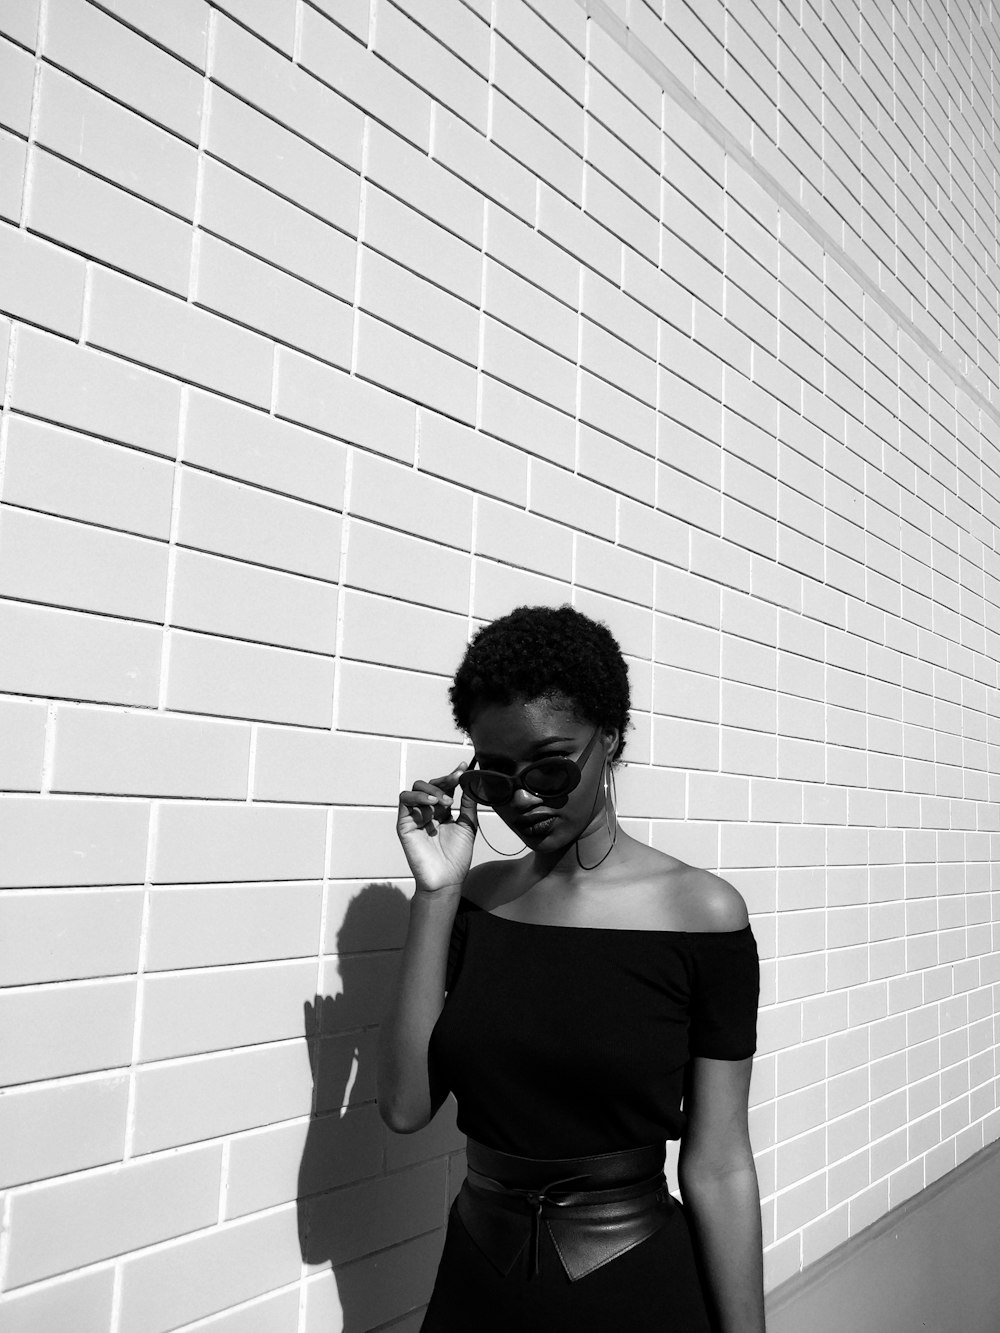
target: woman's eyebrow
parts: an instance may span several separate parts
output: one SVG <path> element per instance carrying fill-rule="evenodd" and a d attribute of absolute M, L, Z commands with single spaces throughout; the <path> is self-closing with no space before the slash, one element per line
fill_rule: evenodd
<path fill-rule="evenodd" d="M 528 753 L 533 754 L 554 744 L 563 743 L 574 743 L 576 738 L 572 736 L 554 736 L 538 741 Z M 476 751 L 476 759 L 482 765 L 488 760 L 512 764 L 517 762 L 506 755 L 495 754 L 485 751 Z"/>

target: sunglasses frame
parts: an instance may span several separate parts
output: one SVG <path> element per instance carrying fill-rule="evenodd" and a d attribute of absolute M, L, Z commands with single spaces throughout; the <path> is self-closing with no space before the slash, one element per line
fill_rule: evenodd
<path fill-rule="evenodd" d="M 478 774 L 488 774 L 490 778 L 503 780 L 509 785 L 509 792 L 503 800 L 491 801 L 482 800 L 470 788 L 479 761 L 474 757 L 469 767 L 459 778 L 459 784 L 466 793 L 473 796 L 477 803 L 493 809 L 511 803 L 518 789 L 522 789 L 539 798 L 567 796 L 576 788 L 582 779 L 583 771 L 601 728 L 597 726 L 577 759 L 566 756 L 553 756 L 541 759 L 525 765 L 520 775 L 510 775 L 479 767 Z M 559 791 L 538 791 L 525 781 L 523 776 L 544 765 L 558 765 L 567 775 L 567 786 Z"/>

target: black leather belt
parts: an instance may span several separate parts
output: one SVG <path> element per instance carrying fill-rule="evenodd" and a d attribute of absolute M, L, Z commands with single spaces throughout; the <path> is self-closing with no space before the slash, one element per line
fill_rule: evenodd
<path fill-rule="evenodd" d="M 498 1152 L 470 1139 L 468 1143 L 469 1174 L 455 1203 L 458 1215 L 473 1240 L 504 1276 L 509 1274 L 526 1245 L 530 1244 L 530 1272 L 538 1274 L 540 1229 L 545 1226 L 569 1279 L 575 1281 L 652 1236 L 664 1224 L 674 1205 L 663 1178 L 665 1150 L 662 1144 L 613 1153 L 570 1159 L 529 1159 Z"/>

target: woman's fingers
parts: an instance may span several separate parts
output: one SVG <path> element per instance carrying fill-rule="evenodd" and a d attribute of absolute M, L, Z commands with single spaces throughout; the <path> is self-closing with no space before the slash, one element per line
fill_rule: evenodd
<path fill-rule="evenodd" d="M 416 780 L 410 790 L 403 791 L 400 795 L 400 806 L 406 808 L 420 827 L 427 828 L 434 822 L 449 822 L 452 818 L 452 798 L 462 772 L 468 767 L 463 762 L 448 774 L 429 781 Z M 466 804 L 463 792 L 463 809 Z"/>

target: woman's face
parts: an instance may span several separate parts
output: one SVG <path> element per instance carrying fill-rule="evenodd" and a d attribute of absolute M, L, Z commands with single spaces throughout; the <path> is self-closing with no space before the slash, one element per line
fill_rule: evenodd
<path fill-rule="evenodd" d="M 595 732 L 594 724 L 581 720 L 566 701 L 542 698 L 503 705 L 489 704 L 476 711 L 470 730 L 478 766 L 516 777 L 528 766 L 546 758 L 563 757 L 578 761 Z M 595 824 L 604 824 L 605 795 L 603 777 L 606 756 L 614 752 L 618 735 L 599 731 L 584 762 L 579 786 L 562 796 L 538 796 L 518 787 L 507 804 L 495 807 L 500 818 L 517 833 L 531 850 L 552 852 L 568 847 Z"/>

